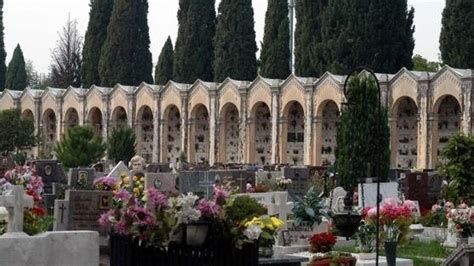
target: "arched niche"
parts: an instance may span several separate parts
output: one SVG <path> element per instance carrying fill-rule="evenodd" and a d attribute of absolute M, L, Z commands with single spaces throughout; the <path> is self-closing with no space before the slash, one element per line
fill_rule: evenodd
<path fill-rule="evenodd" d="M 416 104 L 412 98 L 408 97 L 402 97 L 397 100 L 392 111 L 392 124 L 391 139 L 392 161 L 394 161 L 397 168 L 417 168 L 418 144 L 418 109 Z"/>
<path fill-rule="evenodd" d="M 111 121 L 112 127 L 125 126 L 127 125 L 127 114 L 125 108 L 119 106 L 115 108 L 112 113 L 112 117 Z"/>
<path fill-rule="evenodd" d="M 432 156 L 433 160 L 432 166 L 436 166 L 438 163 L 438 158 L 442 150 L 447 144 L 450 138 L 460 132 L 461 124 L 461 107 L 457 99 L 451 95 L 446 95 L 438 99 L 434 106 L 434 113 L 435 111 L 434 120 L 435 122 L 432 129 L 433 139 L 433 146 Z"/>
<path fill-rule="evenodd" d="M 202 104 L 198 104 L 194 106 L 191 112 L 190 121 L 190 132 L 189 136 L 190 144 L 189 149 L 190 157 L 190 162 L 197 163 L 205 163 L 209 161 L 209 141 L 210 137 L 209 124 L 209 114 L 207 108 Z"/>
<path fill-rule="evenodd" d="M 30 120 L 34 121 L 34 116 L 33 112 L 29 109 L 25 109 L 21 114 L 21 118 L 24 119 Z"/>
<path fill-rule="evenodd" d="M 321 147 L 316 151 L 320 153 L 321 157 L 321 165 L 331 165 L 335 163 L 335 151 L 337 147 L 337 129 L 340 119 L 340 111 L 338 105 L 332 100 L 327 100 L 321 104 L 318 116 L 321 120 L 321 134 L 320 132 L 321 140 Z"/>
<path fill-rule="evenodd" d="M 219 161 L 227 164 L 238 163 L 240 162 L 240 153 L 241 151 L 239 133 L 239 125 L 240 121 L 239 116 L 239 112 L 236 106 L 232 103 L 227 103 L 222 107 L 220 115 L 219 128 Z"/>
<path fill-rule="evenodd" d="M 176 105 L 169 105 L 164 111 L 162 124 L 163 128 L 162 143 L 162 161 L 166 161 L 171 163 L 175 163 L 179 162 L 179 158 L 182 151 L 182 133 L 181 126 L 182 128 L 180 111 Z"/>
<path fill-rule="evenodd" d="M 270 165 L 271 163 L 272 149 L 271 145 L 272 141 L 272 129 L 271 114 L 269 106 L 263 102 L 257 102 L 253 107 L 250 114 L 251 114 L 249 122 L 249 132 L 248 136 L 249 144 L 249 162 L 254 163 L 260 165 Z"/>
<path fill-rule="evenodd" d="M 44 111 L 42 118 L 42 123 L 41 136 L 40 140 L 42 144 L 41 147 L 42 148 L 41 153 L 41 157 L 48 158 L 53 158 L 53 151 L 54 145 L 57 140 L 57 118 L 55 113 L 52 109 L 48 109 Z"/>
<path fill-rule="evenodd" d="M 93 127 L 97 136 L 101 136 L 102 134 L 103 126 L 103 122 L 102 113 L 100 109 L 96 107 L 92 107 L 94 108 L 91 108 L 88 114 L 87 121 L 88 124 Z"/>
<path fill-rule="evenodd" d="M 144 158 L 146 162 L 152 162 L 153 148 L 153 112 L 149 106 L 144 105 L 140 108 L 138 112 L 136 129 L 137 133 L 137 148 L 138 154 Z"/>
<path fill-rule="evenodd" d="M 291 101 L 284 107 L 283 112 L 283 117 L 281 125 L 281 133 L 280 137 L 281 153 L 280 157 L 281 163 L 285 163 L 297 165 L 304 165 L 304 132 L 305 134 L 304 125 L 304 110 L 302 106 L 299 102 L 295 101 Z"/>
<path fill-rule="evenodd" d="M 79 125 L 79 116 L 77 110 L 73 108 L 69 108 L 66 112 L 64 119 L 64 132 L 66 135 L 69 129 Z"/>

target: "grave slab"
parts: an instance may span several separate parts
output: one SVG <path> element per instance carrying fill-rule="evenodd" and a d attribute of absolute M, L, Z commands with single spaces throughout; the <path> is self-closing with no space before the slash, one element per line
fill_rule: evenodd
<path fill-rule="evenodd" d="M 112 200 L 113 194 L 109 191 L 76 191 L 68 190 L 66 193 L 66 198 L 69 202 L 68 221 L 68 230 L 90 230 L 104 233 L 101 229 L 98 222 L 100 215 L 108 211 L 112 206 Z"/>
<path fill-rule="evenodd" d="M 44 193 L 52 193 L 52 183 L 61 183 L 66 184 L 67 178 L 63 168 L 56 160 L 37 160 L 35 163 L 35 167 L 37 175 L 41 177 L 44 184 Z"/>
<path fill-rule="evenodd" d="M 96 173 L 94 168 L 71 168 L 69 171 L 68 185 L 73 188 L 80 189 L 88 189 L 92 188 L 93 182 L 96 176 Z"/>
<path fill-rule="evenodd" d="M 358 197 L 359 207 L 363 208 L 366 207 L 371 207 L 376 206 L 377 192 L 376 194 L 377 188 L 377 183 L 365 183 L 358 185 Z M 380 193 L 382 196 L 382 200 L 389 198 L 393 198 L 398 199 L 398 183 L 394 182 L 389 182 L 385 183 L 380 183 Z"/>

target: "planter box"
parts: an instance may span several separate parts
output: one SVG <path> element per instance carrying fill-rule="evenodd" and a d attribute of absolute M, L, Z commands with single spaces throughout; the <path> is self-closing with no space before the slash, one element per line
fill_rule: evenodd
<path fill-rule="evenodd" d="M 147 247 L 143 242 L 141 246 L 137 241 L 125 236 L 115 235 L 110 235 L 110 249 L 111 247 L 110 262 L 110 266 L 150 266 L 154 265 L 171 266 L 202 265 L 216 266 L 220 265 L 239 266 L 258 266 L 258 244 L 245 244 L 241 250 L 234 248 L 231 243 L 213 243 L 213 245 L 194 247 L 177 244 L 171 244 L 167 247 L 158 248 L 152 247 Z"/>

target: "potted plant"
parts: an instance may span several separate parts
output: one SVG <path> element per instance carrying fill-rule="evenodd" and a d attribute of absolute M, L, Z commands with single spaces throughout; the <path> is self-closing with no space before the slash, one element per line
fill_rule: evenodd
<path fill-rule="evenodd" d="M 257 227 L 260 228 L 260 234 L 258 238 L 259 248 L 259 257 L 264 257 L 268 258 L 273 256 L 273 246 L 275 243 L 275 238 L 278 230 L 282 228 L 284 224 L 281 220 L 275 217 L 253 217 L 251 220 L 245 223 L 245 228 L 253 228 Z"/>
<path fill-rule="evenodd" d="M 320 199 L 317 194 L 314 187 L 311 187 L 306 194 L 302 199 L 297 197 L 294 207 L 292 211 L 295 216 L 295 221 L 297 226 L 303 223 L 307 223 L 312 228 L 317 222 L 317 224 L 321 223 L 323 217 L 327 217 L 327 214 L 323 212 L 324 205 L 322 204 Z"/>
<path fill-rule="evenodd" d="M 457 236 L 457 245 L 468 244 L 468 238 L 473 236 L 474 226 L 474 210 L 469 208 L 466 203 L 462 203 L 455 209 L 448 213 L 448 218 L 450 218 L 454 225 L 452 229 Z"/>
<path fill-rule="evenodd" d="M 376 224 L 367 223 L 365 220 L 366 215 L 363 214 L 363 219 L 356 234 L 356 238 L 358 249 L 360 253 L 360 258 L 368 260 L 375 258 L 375 253 L 373 252 L 375 248 L 376 230 Z"/>
<path fill-rule="evenodd" d="M 310 248 L 310 252 L 313 253 L 327 253 L 331 251 L 336 242 L 336 239 L 334 235 L 330 232 L 324 233 L 314 234 L 309 240 Z"/>

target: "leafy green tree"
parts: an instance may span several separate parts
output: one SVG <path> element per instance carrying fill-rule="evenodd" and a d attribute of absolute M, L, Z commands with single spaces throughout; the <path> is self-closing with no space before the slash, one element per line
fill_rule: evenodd
<path fill-rule="evenodd" d="M 12 109 L 10 110 L 5 110 L 0 112 L 0 151 L 4 154 L 8 154 L 12 152 L 16 152 L 17 153 L 28 149 L 32 147 L 36 144 L 36 139 L 34 133 L 34 121 L 31 119 L 21 117 L 20 110 L 16 109 Z"/>
<path fill-rule="evenodd" d="M 440 156 L 442 164 L 439 167 L 440 173 L 448 178 L 450 189 L 456 193 L 451 193 L 455 196 L 449 200 L 456 202 L 468 201 L 466 202 L 471 205 L 474 201 L 474 137 L 460 134 L 450 138 L 445 148 L 441 152 Z"/>
<path fill-rule="evenodd" d="M 474 68 L 474 32 L 472 26 L 474 22 L 474 1 L 466 0 L 446 0 L 446 4 L 443 12 L 442 21 L 442 27 L 440 37 L 440 47 L 442 62 L 453 67 L 462 68 Z"/>
<path fill-rule="evenodd" d="M 439 62 L 435 62 L 429 61 L 425 58 L 418 54 L 416 54 L 412 59 L 413 66 L 413 70 L 418 71 L 436 72 L 440 69 L 441 65 Z"/>
<path fill-rule="evenodd" d="M 215 0 L 180 0 L 180 8 L 178 12 L 178 20 L 179 24 L 178 35 L 175 48 L 173 79 L 178 82 L 187 83 L 193 83 L 197 78 L 205 81 L 213 81 L 213 69 L 212 65 L 214 52 L 213 41 L 215 34 L 216 23 L 215 4 Z"/>
<path fill-rule="evenodd" d="M 286 79 L 291 73 L 289 62 L 290 58 L 289 41 L 290 38 L 289 33 L 288 5 L 287 0 L 269 0 L 265 18 L 265 27 L 263 40 L 260 60 L 261 64 L 260 74 L 264 77 L 278 79 Z"/>
<path fill-rule="evenodd" d="M 82 78 L 84 87 L 89 87 L 94 84 L 101 85 L 98 68 L 101 53 L 101 49 L 105 41 L 107 34 L 107 28 L 113 8 L 114 0 L 91 0 L 90 4 L 91 10 L 90 10 L 88 27 L 86 32 L 82 56 L 83 56 Z"/>
<path fill-rule="evenodd" d="M 228 77 L 240 80 L 254 80 L 257 75 L 257 63 L 256 56 L 257 46 L 255 40 L 254 20 L 253 15 L 252 0 L 222 0 L 219 5 L 215 40 L 214 67 L 214 81 L 221 82 Z"/>
<path fill-rule="evenodd" d="M 390 160 L 390 150 L 389 146 L 390 134 L 388 126 L 388 120 L 387 111 L 383 108 L 378 111 L 378 96 L 377 87 L 373 78 L 368 77 L 363 73 L 351 78 L 348 85 L 349 91 L 347 98 L 348 103 L 342 111 L 342 116 L 337 131 L 336 165 L 336 170 L 340 179 L 340 185 L 348 189 L 353 187 L 357 181 L 357 178 L 370 177 L 381 177 L 383 181 L 387 178 Z"/>
<path fill-rule="evenodd" d="M 173 79 L 173 65 L 174 55 L 172 42 L 169 36 L 163 47 L 159 56 L 157 64 L 155 70 L 155 84 L 165 85 L 168 81 Z"/>
<path fill-rule="evenodd" d="M 101 57 L 99 63 L 99 74 L 102 86 L 113 86 L 118 83 L 130 85 L 137 85 L 142 82 L 153 83 L 152 70 L 152 57 L 149 49 L 150 45 L 149 28 L 147 23 L 148 7 L 148 0 L 115 0 L 115 3 L 107 30 L 107 36 L 101 52 Z"/>
<path fill-rule="evenodd" d="M 5 87 L 6 71 L 6 54 L 4 40 L 4 36 L 3 15 L 3 10 L 4 0 L 0 0 L 0 91 L 3 91 Z"/>
<path fill-rule="evenodd" d="M 104 155 L 106 150 L 106 146 L 101 137 L 96 135 L 92 126 L 77 126 L 69 129 L 65 137 L 60 142 L 55 145 L 54 150 L 57 157 L 65 167 L 71 168 L 78 167 L 85 167 L 101 159 Z"/>
<path fill-rule="evenodd" d="M 136 136 L 132 128 L 124 126 L 114 127 L 108 139 L 108 148 L 107 146 L 108 157 L 117 163 L 122 160 L 127 166 L 130 160 L 136 153 Z"/>
<path fill-rule="evenodd" d="M 27 85 L 27 76 L 24 57 L 20 45 L 18 44 L 14 51 L 12 58 L 8 66 L 7 71 L 5 86 L 7 89 L 18 90 L 24 90 Z"/>

